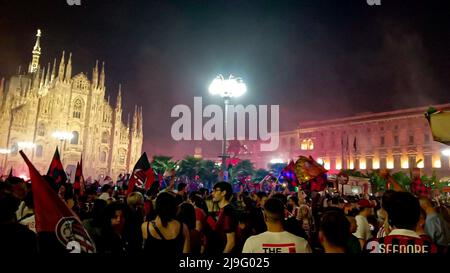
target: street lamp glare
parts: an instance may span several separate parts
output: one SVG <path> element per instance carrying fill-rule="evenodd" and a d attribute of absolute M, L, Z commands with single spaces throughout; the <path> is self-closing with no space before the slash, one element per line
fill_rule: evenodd
<path fill-rule="evenodd" d="M 55 131 L 57 132 L 53 132 L 52 136 L 55 138 L 62 140 L 70 140 L 74 137 L 72 133 L 68 132 L 67 132 Z"/>
<path fill-rule="evenodd" d="M 209 89 L 210 94 L 215 95 L 219 95 L 222 97 L 227 98 L 238 97 L 243 95 L 247 90 L 246 85 L 241 78 L 236 78 L 231 75 L 228 79 L 224 79 L 222 75 L 218 75 L 210 84 Z"/>
<path fill-rule="evenodd" d="M 446 156 L 450 157 L 450 148 L 446 148 L 448 149 L 444 149 L 442 152 L 443 155 Z"/>

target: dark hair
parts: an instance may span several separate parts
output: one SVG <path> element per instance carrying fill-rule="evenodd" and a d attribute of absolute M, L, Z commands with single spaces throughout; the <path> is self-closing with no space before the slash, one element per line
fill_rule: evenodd
<path fill-rule="evenodd" d="M 389 205 L 386 209 L 388 216 L 388 220 L 390 225 L 396 228 L 414 230 L 419 220 L 420 216 L 420 205 L 418 199 L 408 192 L 396 192 L 391 195 L 392 199 L 389 201 Z"/>
<path fill-rule="evenodd" d="M 297 196 L 295 195 L 290 195 L 288 199 L 293 201 L 295 204 L 296 205 L 298 206 L 299 204 L 299 200 Z"/>
<path fill-rule="evenodd" d="M 230 200 L 233 194 L 232 187 L 230 183 L 224 182 L 223 181 L 215 184 L 213 188 L 214 190 L 219 189 L 222 191 L 226 191 L 225 198 L 228 202 Z"/>
<path fill-rule="evenodd" d="M 287 199 L 286 195 L 285 195 L 282 193 L 276 193 L 272 195 L 273 200 L 274 199 L 277 199 L 282 202 L 283 205 L 285 206 L 287 203 Z"/>
<path fill-rule="evenodd" d="M 104 184 L 101 188 L 101 192 L 103 193 L 108 191 L 108 190 L 112 188 L 111 185 L 107 184 Z"/>
<path fill-rule="evenodd" d="M 189 199 L 195 206 L 201 209 L 205 212 L 206 216 L 208 213 L 208 209 L 205 200 L 201 197 L 195 194 L 191 194 Z"/>
<path fill-rule="evenodd" d="M 396 191 L 390 190 L 386 190 L 384 194 L 382 195 L 381 200 L 381 207 L 386 210 L 387 210 L 388 206 L 389 207 L 392 200 L 392 197 L 395 192 Z"/>
<path fill-rule="evenodd" d="M 182 182 L 180 182 L 177 186 L 177 191 L 181 191 L 185 189 L 187 185 L 186 183 Z"/>
<path fill-rule="evenodd" d="M 348 240 L 350 236 L 350 223 L 343 212 L 335 210 L 327 212 L 322 216 L 320 226 L 320 230 L 322 231 L 328 242 L 334 246 L 341 247 L 346 247 Z"/>
<path fill-rule="evenodd" d="M 200 188 L 199 190 L 199 194 L 203 196 L 203 195 L 208 194 L 209 194 L 209 190 L 206 188 Z"/>
<path fill-rule="evenodd" d="M 105 220 L 103 220 L 105 217 L 105 210 L 107 206 L 107 202 L 105 200 L 101 199 L 95 199 L 93 202 L 92 211 L 91 209 L 92 221 L 94 226 L 100 226 L 103 221 Z"/>
<path fill-rule="evenodd" d="M 196 225 L 196 220 L 195 209 L 193 205 L 188 203 L 182 203 L 179 207 L 179 211 L 176 218 L 182 223 L 186 224 L 189 229 L 190 230 L 191 230 L 195 229 Z"/>
<path fill-rule="evenodd" d="M 255 204 L 255 202 L 250 197 L 246 196 L 244 197 L 243 198 L 243 202 L 245 207 L 244 209 L 248 211 L 250 211 L 252 209 L 256 207 Z"/>
<path fill-rule="evenodd" d="M 269 218 L 273 221 L 283 221 L 284 219 L 284 212 L 285 210 L 284 205 L 281 200 L 274 198 L 270 198 L 265 202 L 264 207 L 264 212 L 268 218 Z"/>
<path fill-rule="evenodd" d="M 268 196 L 266 192 L 262 191 L 260 191 L 256 193 L 256 196 L 260 199 L 264 198 L 262 197 L 267 197 Z"/>
<path fill-rule="evenodd" d="M 125 205 L 121 203 L 114 202 L 112 203 L 107 205 L 104 209 L 104 219 L 103 217 L 104 222 L 104 226 L 107 230 L 111 229 L 111 219 L 115 218 L 116 217 L 115 213 L 117 212 L 115 211 L 123 211 L 121 212 L 125 213 Z"/>
<path fill-rule="evenodd" d="M 16 212 L 19 206 L 19 201 L 11 195 L 10 194 L 6 194 L 0 197 L 0 223 L 12 221 L 16 216 Z"/>
<path fill-rule="evenodd" d="M 176 217 L 177 211 L 177 205 L 175 196 L 170 193 L 166 192 L 161 192 L 158 196 L 156 200 L 156 214 L 160 217 L 161 221 L 163 227 L 167 227 L 168 222 L 172 220 Z"/>

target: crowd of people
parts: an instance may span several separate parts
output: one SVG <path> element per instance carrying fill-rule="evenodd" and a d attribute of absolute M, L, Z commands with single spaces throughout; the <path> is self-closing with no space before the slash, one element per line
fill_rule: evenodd
<path fill-rule="evenodd" d="M 82 194 L 69 183 L 55 184 L 50 176 L 43 176 L 58 195 L 79 218 L 94 243 L 97 253 L 117 253 L 122 254 L 153 253 L 159 255 L 168 255 L 188 253 L 211 255 L 226 253 L 364 253 L 446 253 L 450 243 L 450 225 L 449 208 L 425 197 L 417 197 L 408 192 L 388 190 L 381 195 L 362 195 L 346 196 L 330 189 L 309 192 L 284 190 L 258 191 L 234 190 L 229 182 L 217 182 L 211 190 L 203 188 L 193 191 L 183 182 L 177 182 L 173 173 L 168 187 L 161 189 L 157 180 L 147 191 L 136 187 L 133 192 L 126 194 L 126 186 L 117 187 L 113 183 L 101 185 L 95 184 L 88 186 Z M 0 181 L 0 252 L 38 253 L 59 251 L 40 244 L 43 234 L 36 234 L 32 188 L 33 184 L 16 177 L 9 177 L 4 181 Z"/>

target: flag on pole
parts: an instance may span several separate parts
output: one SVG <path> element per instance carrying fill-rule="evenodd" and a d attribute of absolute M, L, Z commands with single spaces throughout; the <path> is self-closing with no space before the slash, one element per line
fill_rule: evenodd
<path fill-rule="evenodd" d="M 450 145 L 450 112 L 439 111 L 434 108 L 430 107 L 426 113 L 425 112 L 425 116 L 429 123 L 433 137 L 434 141 L 440 142 L 447 145 Z"/>
<path fill-rule="evenodd" d="M 34 201 L 34 205 L 36 228 L 38 234 L 39 248 L 46 250 L 45 241 L 39 239 L 52 237 L 57 239 L 60 247 L 68 252 L 75 253 L 96 253 L 95 244 L 83 226 L 79 218 L 53 190 L 40 174 L 22 151 L 20 153 L 29 168 L 30 178 L 32 182 L 32 192 Z M 54 252 L 56 249 L 50 249 Z"/>
<path fill-rule="evenodd" d="M 67 176 L 63 168 L 62 161 L 61 163 L 59 152 L 57 147 L 54 154 L 54 155 L 48 170 L 47 175 L 53 177 L 56 185 L 63 184 L 67 181 Z"/>
<path fill-rule="evenodd" d="M 138 161 L 135 165 L 128 184 L 128 189 L 127 194 L 133 192 L 135 186 L 136 187 L 147 190 L 151 187 L 155 180 L 155 175 L 147 156 L 145 152 L 144 152 Z"/>
<path fill-rule="evenodd" d="M 74 190 L 78 190 L 79 191 L 81 196 L 83 196 L 85 191 L 85 183 L 84 178 L 82 172 L 82 160 L 79 164 L 78 162 L 77 165 L 75 176 L 74 184 L 73 186 Z"/>

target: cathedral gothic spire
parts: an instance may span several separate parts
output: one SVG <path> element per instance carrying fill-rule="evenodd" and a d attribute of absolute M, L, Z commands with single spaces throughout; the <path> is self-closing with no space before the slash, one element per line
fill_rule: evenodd
<path fill-rule="evenodd" d="M 117 110 L 122 108 L 121 106 L 122 102 L 121 89 L 121 84 L 119 84 L 118 94 L 117 97 L 116 104 L 116 108 Z"/>
<path fill-rule="evenodd" d="M 40 39 L 41 35 L 41 31 L 39 28 L 37 31 L 36 38 L 37 36 L 36 42 L 33 48 L 32 55 L 32 61 L 30 64 L 28 73 L 33 73 L 37 72 L 39 64 L 39 59 L 41 54 Z"/>
<path fill-rule="evenodd" d="M 102 70 L 100 75 L 99 84 L 100 88 L 104 88 L 105 86 L 105 62 L 103 62 L 102 65 Z"/>
<path fill-rule="evenodd" d="M 72 64 L 71 60 L 72 54 L 70 51 L 69 56 L 68 63 L 66 67 L 65 76 L 65 81 L 69 81 L 70 80 L 72 75 L 71 76 L 72 72 Z"/>
<path fill-rule="evenodd" d="M 65 64 L 64 60 L 65 52 L 64 50 L 62 53 L 62 55 L 59 67 L 59 71 L 58 75 L 59 81 L 63 81 L 64 79 Z"/>
<path fill-rule="evenodd" d="M 92 82 L 93 88 L 97 88 L 98 86 L 98 60 L 96 60 L 96 64 L 94 68 L 93 67 L 92 78 Z"/>
<path fill-rule="evenodd" d="M 56 69 L 56 58 L 54 58 L 54 61 L 51 75 L 50 82 L 54 82 L 53 81 L 55 77 Z"/>

